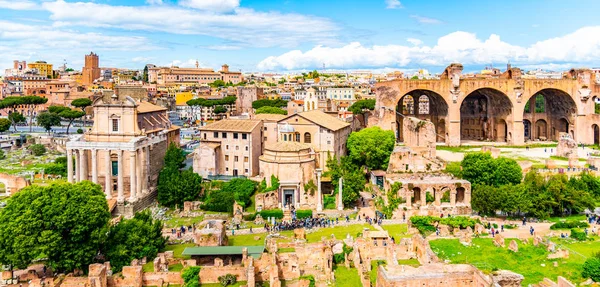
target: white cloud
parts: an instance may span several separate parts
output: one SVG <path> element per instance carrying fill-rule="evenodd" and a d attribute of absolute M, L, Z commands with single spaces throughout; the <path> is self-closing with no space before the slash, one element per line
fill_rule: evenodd
<path fill-rule="evenodd" d="M 515 64 L 531 65 L 553 63 L 597 63 L 600 58 L 600 26 L 581 28 L 570 34 L 537 42 L 528 47 L 524 47 L 503 42 L 498 35 L 493 34 L 484 40 L 477 38 L 476 34 L 460 31 L 454 32 L 439 38 L 435 46 L 420 45 L 408 46 L 402 45 L 364 46 L 358 42 L 354 42 L 341 47 L 328 47 L 320 45 L 308 51 L 293 50 L 278 56 L 272 56 L 262 60 L 257 67 L 262 70 L 274 70 L 283 69 L 288 70 L 316 68 L 324 65 L 333 68 L 384 67 L 444 66 L 452 62 L 459 62 L 465 64 L 503 64 L 509 61 Z"/>
<path fill-rule="evenodd" d="M 240 0 L 179 0 L 179 5 L 183 6 L 202 10 L 221 11 L 230 11 L 240 6 Z"/>
<path fill-rule="evenodd" d="M 442 22 L 442 21 L 438 19 L 432 18 L 416 15 L 411 15 L 408 17 L 415 19 L 418 23 L 425 24 L 441 24 Z"/>
<path fill-rule="evenodd" d="M 407 41 L 412 44 L 416 46 L 418 46 L 424 43 L 423 42 L 423 41 L 419 39 L 413 38 L 407 38 Z"/>
<path fill-rule="evenodd" d="M 195 59 L 189 59 L 184 61 L 180 60 L 175 60 L 170 63 L 166 65 L 161 65 L 164 66 L 176 66 L 182 68 L 189 68 L 196 67 L 197 60 Z M 199 67 L 205 67 L 202 63 L 198 62 Z"/>
<path fill-rule="evenodd" d="M 210 45 L 206 46 L 202 46 L 202 48 L 205 48 L 211 50 L 223 51 L 227 51 L 240 50 L 242 47 L 234 45 Z"/>
<path fill-rule="evenodd" d="M 386 9 L 393 9 L 404 8 L 399 0 L 385 0 L 386 5 Z"/>
<path fill-rule="evenodd" d="M 85 26 L 122 29 L 127 30 L 159 31 L 168 33 L 202 35 L 220 38 L 233 42 L 255 47 L 268 47 L 273 46 L 292 47 L 302 43 L 335 43 L 334 39 L 339 28 L 328 19 L 291 13 L 286 14 L 277 12 L 261 12 L 239 7 L 228 13 L 189 9 L 173 6 L 114 6 L 89 2 L 66 2 L 62 0 L 42 3 L 43 7 L 51 13 L 50 19 L 55 21 L 54 26 Z"/>
<path fill-rule="evenodd" d="M 39 6 L 39 5 L 31 1 L 25 0 L 18 0 L 14 1 L 8 0 L 0 0 L 0 7 L 1 9 L 20 10 L 35 10 L 40 7 Z"/>
<path fill-rule="evenodd" d="M 0 58 L 0 67 L 8 67 L 12 66 L 11 61 L 16 59 L 27 60 L 45 60 L 51 63 L 62 63 L 63 59 L 67 59 L 69 63 L 76 63 L 79 58 L 83 59 L 83 55 L 92 51 L 142 51 L 156 49 L 161 49 L 151 44 L 145 37 L 123 36 L 115 36 L 98 33 L 85 33 L 68 30 L 59 29 L 42 24 L 38 25 L 30 25 L 0 20 L 0 51 L 5 51 Z"/>
<path fill-rule="evenodd" d="M 150 62 L 153 58 L 154 57 L 145 57 L 139 56 L 131 59 L 132 62 L 141 63 L 146 63 Z"/>

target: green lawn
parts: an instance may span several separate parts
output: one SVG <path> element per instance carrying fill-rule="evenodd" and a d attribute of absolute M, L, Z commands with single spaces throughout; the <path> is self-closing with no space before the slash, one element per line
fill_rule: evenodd
<path fill-rule="evenodd" d="M 600 241 L 570 243 L 566 241 L 554 239 L 557 243 L 584 255 L 580 256 L 575 254 L 566 259 L 549 260 L 545 257 L 549 254 L 543 246 L 537 247 L 522 244 L 519 240 L 516 240 L 519 246 L 519 251 L 514 253 L 506 248 L 500 248 L 493 246 L 492 239 L 486 238 L 474 238 L 472 246 L 468 247 L 463 246 L 457 239 L 439 239 L 430 241 L 431 248 L 442 259 L 447 259 L 454 263 L 468 263 L 476 266 L 486 272 L 505 269 L 521 274 L 526 278 L 522 283 L 525 286 L 542 281 L 545 277 L 555 281 L 558 276 L 562 276 L 576 283 L 581 282 L 581 266 L 585 260 L 584 256 L 589 256 L 596 250 L 600 250 Z M 553 261 L 558 261 L 559 267 L 553 267 Z M 507 246 L 512 239 L 505 239 Z"/>
<path fill-rule="evenodd" d="M 408 228 L 407 224 L 390 224 L 388 225 L 381 225 L 382 228 L 387 231 L 390 237 L 394 237 L 397 241 L 401 238 L 411 237 L 408 233 Z"/>
<path fill-rule="evenodd" d="M 348 233 L 350 236 L 355 237 L 365 229 L 376 230 L 372 226 L 365 224 L 361 225 L 339 226 L 331 228 L 322 228 L 315 232 L 306 234 L 307 242 L 312 243 L 321 241 L 322 236 L 330 238 L 333 233 L 337 239 L 344 239 Z M 229 246 L 244 246 L 263 245 L 267 233 L 258 233 L 256 234 L 249 234 L 229 236 Z M 283 231 L 278 233 L 288 238 L 293 238 L 293 231 Z M 260 237 L 258 241 L 253 238 L 257 236 Z"/>
<path fill-rule="evenodd" d="M 296 251 L 295 248 L 291 248 L 292 247 L 288 248 L 280 248 L 276 251 L 279 253 L 292 253 Z"/>
<path fill-rule="evenodd" d="M 370 278 L 371 286 L 375 286 L 376 283 L 378 270 L 378 266 L 382 265 L 386 267 L 387 263 L 385 260 L 373 260 L 371 261 L 371 265 Z"/>
<path fill-rule="evenodd" d="M 204 220 L 204 215 L 200 216 L 192 217 L 172 217 L 164 222 L 165 227 L 170 228 L 172 228 L 184 226 L 188 226 L 193 224 L 198 223 Z"/>
<path fill-rule="evenodd" d="M 362 287 L 360 277 L 356 268 L 347 268 L 343 265 L 334 265 L 335 287 Z"/>
<path fill-rule="evenodd" d="M 421 265 L 419 261 L 417 259 L 413 258 L 414 259 L 404 259 L 398 260 L 398 264 L 401 265 L 407 265 L 415 267 L 419 267 Z"/>
<path fill-rule="evenodd" d="M 172 265 L 168 266 L 168 271 L 173 272 L 179 272 L 183 269 L 183 265 L 180 263 L 179 263 Z"/>
<path fill-rule="evenodd" d="M 142 266 L 143 268 L 143 272 L 154 272 L 154 270 L 153 261 L 150 261 L 148 262 Z"/>
<path fill-rule="evenodd" d="M 186 247 L 193 247 L 196 245 L 193 243 L 186 243 L 182 244 L 177 244 L 167 245 L 165 249 L 165 251 L 174 251 L 174 258 L 188 259 L 191 257 L 187 256 L 182 256 L 182 253 Z"/>
<path fill-rule="evenodd" d="M 207 283 L 203 284 L 200 284 L 200 287 L 221 287 L 223 286 L 219 283 Z M 236 284 L 232 285 L 228 285 L 228 287 L 239 287 L 247 284 L 247 282 L 245 281 L 238 281 Z"/>
<path fill-rule="evenodd" d="M 574 214 L 576 215 L 571 215 L 563 217 L 550 217 L 548 220 L 548 221 L 553 222 L 557 222 L 571 220 L 581 221 L 586 220 L 586 216 L 582 214 Z"/>

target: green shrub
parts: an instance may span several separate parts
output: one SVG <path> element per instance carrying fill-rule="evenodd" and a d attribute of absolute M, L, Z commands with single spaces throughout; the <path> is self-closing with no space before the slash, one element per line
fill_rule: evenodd
<path fill-rule="evenodd" d="M 516 224 L 507 224 L 503 227 L 506 229 L 514 229 L 518 228 L 518 225 Z"/>
<path fill-rule="evenodd" d="M 436 231 L 434 223 L 438 222 L 442 224 L 447 225 L 454 228 L 465 229 L 468 227 L 474 228 L 475 224 L 480 222 L 478 220 L 474 219 L 464 216 L 456 216 L 448 218 L 443 218 L 431 216 L 411 216 L 410 220 L 413 226 L 418 229 L 421 234 L 426 235 Z"/>
<path fill-rule="evenodd" d="M 6 157 L 6 156 L 3 150 L 1 148 L 0 151 L 0 160 L 7 158 Z"/>
<path fill-rule="evenodd" d="M 584 263 L 582 267 L 582 277 L 585 278 L 590 278 L 594 281 L 596 282 L 600 282 L 600 253 L 595 253 L 593 257 L 587 259 Z"/>
<path fill-rule="evenodd" d="M 277 219 L 282 219 L 283 217 L 283 211 L 279 209 L 275 209 L 271 210 L 262 210 L 260 213 L 260 215 L 264 218 L 262 219 L 266 219 L 269 217 L 273 217 Z"/>
<path fill-rule="evenodd" d="M 243 220 L 248 221 L 254 221 L 256 217 L 257 213 L 253 213 L 251 214 L 243 215 Z"/>
<path fill-rule="evenodd" d="M 302 279 L 309 280 L 310 284 L 309 282 L 309 287 L 315 287 L 316 285 L 315 279 L 313 275 L 302 275 L 304 276 L 300 276 L 299 279 Z"/>
<path fill-rule="evenodd" d="M 554 224 L 549 228 L 552 229 L 564 229 L 581 228 L 585 228 L 589 227 L 589 224 L 585 222 L 577 221 L 562 221 Z"/>
<path fill-rule="evenodd" d="M 79 134 L 83 134 L 84 133 L 83 129 L 79 128 L 78 130 L 77 128 L 77 133 Z"/>
<path fill-rule="evenodd" d="M 587 237 L 584 231 L 578 230 L 580 229 L 573 229 L 575 228 L 571 229 L 571 238 L 575 239 L 579 241 L 584 241 L 588 238 Z"/>
<path fill-rule="evenodd" d="M 46 148 L 41 144 L 32 144 L 28 149 L 36 156 L 40 156 L 46 153 Z"/>
<path fill-rule="evenodd" d="M 324 209 L 336 209 L 336 202 L 335 195 L 324 195 L 323 197 L 323 201 Z"/>
<path fill-rule="evenodd" d="M 297 219 L 312 218 L 313 214 L 312 210 L 297 210 L 296 213 L 296 217 Z"/>
<path fill-rule="evenodd" d="M 222 286 L 226 286 L 233 285 L 237 283 L 237 279 L 236 275 L 231 274 L 227 274 L 223 276 L 219 276 L 218 279 L 220 283 Z"/>
<path fill-rule="evenodd" d="M 198 287 L 200 286 L 199 281 L 199 277 L 200 267 L 196 266 L 190 266 L 183 270 L 182 275 L 181 275 L 184 282 L 184 287 Z"/>

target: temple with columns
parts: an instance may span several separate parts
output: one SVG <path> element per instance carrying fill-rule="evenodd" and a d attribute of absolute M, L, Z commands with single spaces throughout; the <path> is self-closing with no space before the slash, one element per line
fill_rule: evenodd
<path fill-rule="evenodd" d="M 104 98 L 98 98 L 93 102 L 94 118 L 94 124 L 92 128 L 83 134 L 71 138 L 67 143 L 67 173 L 69 182 L 77 182 L 87 180 L 102 185 L 111 210 L 116 214 L 131 216 L 137 211 L 151 204 L 156 196 L 156 187 L 159 173 L 164 163 L 163 159 L 168 146 L 172 143 L 179 145 L 179 138 L 180 128 L 171 124 L 168 118 L 166 109 L 147 102 L 136 101 L 130 97 L 120 97 L 114 94 L 110 99 Z"/>

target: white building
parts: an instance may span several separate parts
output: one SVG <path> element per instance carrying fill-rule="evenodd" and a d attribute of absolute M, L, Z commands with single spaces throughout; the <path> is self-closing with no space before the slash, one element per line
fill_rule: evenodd
<path fill-rule="evenodd" d="M 338 101 L 353 101 L 355 100 L 354 89 L 350 87 L 334 87 L 330 88 L 327 88 L 326 93 L 326 98 L 331 100 Z"/>

